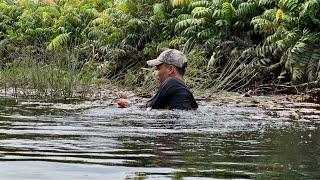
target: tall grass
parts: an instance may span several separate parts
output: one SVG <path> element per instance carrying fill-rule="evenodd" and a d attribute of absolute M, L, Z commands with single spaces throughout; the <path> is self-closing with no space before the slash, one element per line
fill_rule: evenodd
<path fill-rule="evenodd" d="M 92 97 L 93 94 L 101 96 L 101 84 L 111 83 L 117 86 L 122 87 L 128 90 L 133 90 L 138 96 L 149 96 L 153 94 L 159 85 L 154 75 L 154 69 L 151 67 L 147 67 L 145 60 L 139 62 L 133 61 L 124 65 L 117 69 L 116 65 L 120 62 L 113 61 L 97 62 L 92 61 L 80 60 L 79 55 L 76 51 L 71 52 L 65 51 L 59 51 L 55 52 L 45 52 L 41 54 L 23 53 L 17 56 L 17 60 L 11 60 L 1 66 L 0 75 L 0 88 L 7 90 L 11 90 L 15 96 L 20 96 L 52 100 L 59 99 L 68 100 L 66 99 Z M 213 92 L 224 91 L 240 90 L 246 85 L 257 75 L 255 71 L 244 77 L 240 74 L 247 69 L 241 67 L 246 61 L 241 62 L 230 58 L 225 64 L 223 68 L 216 68 L 219 66 L 213 66 L 202 50 L 193 50 L 187 53 L 188 61 L 188 65 L 187 72 L 185 77 L 187 85 L 195 92 L 200 92 L 204 90 L 208 90 Z M 110 79 L 100 78 L 102 77 L 107 77 Z M 109 73 L 113 75 L 108 77 Z"/>
<path fill-rule="evenodd" d="M 15 60 L 9 63 L 4 64 L 0 72 L 0 87 L 6 90 L 12 89 L 15 96 L 23 96 L 27 97 L 31 96 L 36 98 L 49 99 L 64 99 L 64 100 L 76 97 L 84 98 L 90 93 L 91 93 L 100 71 L 97 64 L 90 62 L 82 62 L 78 60 L 74 54 L 67 54 L 63 55 L 54 55 L 51 60 L 37 58 L 30 56 L 21 57 L 22 60 Z"/>

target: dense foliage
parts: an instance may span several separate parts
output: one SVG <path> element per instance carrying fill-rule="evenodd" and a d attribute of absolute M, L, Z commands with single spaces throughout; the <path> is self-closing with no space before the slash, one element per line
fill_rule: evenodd
<path fill-rule="evenodd" d="M 155 58 L 164 48 L 178 48 L 189 56 L 188 80 L 193 86 L 218 90 L 239 90 L 245 87 L 257 86 L 261 84 L 272 84 L 318 82 L 320 78 L 320 46 L 319 42 L 320 22 L 320 0 L 170 0 L 120 0 L 116 1 L 106 0 L 40 0 L 36 1 L 22 0 L 17 2 L 12 0 L 0 0 L 0 55 L 2 68 L 15 61 L 25 61 L 26 57 L 42 63 L 49 63 L 59 60 L 66 64 L 74 60 L 81 62 L 79 68 L 87 63 L 97 62 L 101 64 L 100 76 L 111 78 L 129 79 L 137 83 L 143 83 L 145 77 L 139 68 L 144 66 L 147 59 Z"/>

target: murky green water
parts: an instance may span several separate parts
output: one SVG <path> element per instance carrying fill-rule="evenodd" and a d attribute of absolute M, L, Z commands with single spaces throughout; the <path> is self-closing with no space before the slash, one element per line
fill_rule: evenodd
<path fill-rule="evenodd" d="M 272 110 L 263 110 L 258 107 L 241 106 L 237 105 L 203 106 L 196 111 L 155 111 L 145 112 L 133 107 L 126 109 L 119 109 L 113 106 L 95 104 L 86 106 L 79 104 L 21 103 L 16 103 L 12 101 L 2 100 L 0 104 L 0 179 L 123 179 L 127 178 L 166 179 L 232 178 L 247 179 L 320 179 L 320 118 L 316 111 L 320 110 L 320 106 L 308 107 L 308 103 L 302 106 L 289 104 L 289 108 L 299 112 L 299 116 L 286 112 L 284 107 Z"/>

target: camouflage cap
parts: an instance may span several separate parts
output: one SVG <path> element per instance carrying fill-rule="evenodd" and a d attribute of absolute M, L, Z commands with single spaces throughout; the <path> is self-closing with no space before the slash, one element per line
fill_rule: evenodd
<path fill-rule="evenodd" d="M 187 59 L 185 55 L 182 52 L 175 49 L 168 49 L 164 51 L 155 59 L 147 61 L 147 64 L 151 66 L 156 66 L 161 64 L 164 63 L 176 66 L 177 67 L 182 68 L 186 66 Z"/>

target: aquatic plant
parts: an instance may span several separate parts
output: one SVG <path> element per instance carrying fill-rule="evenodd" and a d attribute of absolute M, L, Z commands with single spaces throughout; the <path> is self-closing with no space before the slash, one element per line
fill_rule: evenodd
<path fill-rule="evenodd" d="M 32 56 L 24 56 L 22 60 L 16 60 L 10 63 L 6 63 L 0 73 L 0 84 L 5 88 L 13 88 L 13 93 L 17 96 L 32 97 L 48 99 L 69 99 L 75 97 L 84 97 L 93 90 L 94 78 L 98 76 L 100 71 L 97 65 L 93 65 L 88 62 L 84 63 L 79 61 L 75 56 L 71 56 L 59 54 L 55 54 L 49 62 L 35 60 Z"/>

